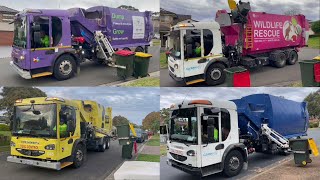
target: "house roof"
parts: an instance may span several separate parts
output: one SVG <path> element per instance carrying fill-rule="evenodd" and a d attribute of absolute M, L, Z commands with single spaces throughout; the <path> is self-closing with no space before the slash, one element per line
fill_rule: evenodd
<path fill-rule="evenodd" d="M 0 6 L 0 12 L 6 12 L 13 13 L 17 13 L 20 12 L 14 9 L 10 8 L 9 8 L 5 6 Z"/>
<path fill-rule="evenodd" d="M 177 18 L 177 14 L 167 10 L 160 8 L 160 14 L 161 16 L 168 15 L 173 16 Z"/>

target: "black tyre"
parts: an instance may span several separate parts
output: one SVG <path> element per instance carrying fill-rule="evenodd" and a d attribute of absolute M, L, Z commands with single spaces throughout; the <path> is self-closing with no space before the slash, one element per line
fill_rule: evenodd
<path fill-rule="evenodd" d="M 218 85 L 224 83 L 225 79 L 226 79 L 226 75 L 224 71 L 225 67 L 223 64 L 219 63 L 215 63 L 211 65 L 210 66 L 207 70 L 206 75 L 206 83 L 211 86 Z"/>
<path fill-rule="evenodd" d="M 273 63 L 275 67 L 279 68 L 283 68 L 286 64 L 286 56 L 284 52 L 281 52 L 273 54 L 273 58 L 274 62 Z"/>
<path fill-rule="evenodd" d="M 107 146 L 107 142 L 108 144 L 107 140 L 104 139 L 102 144 L 98 146 L 98 151 L 100 152 L 104 152 Z"/>
<path fill-rule="evenodd" d="M 106 149 L 109 149 L 110 147 L 110 138 L 107 139 Z"/>
<path fill-rule="evenodd" d="M 138 46 L 137 48 L 136 46 L 135 52 L 144 52 L 144 48 L 140 46 Z"/>
<path fill-rule="evenodd" d="M 288 56 L 287 63 L 287 64 L 292 65 L 294 65 L 298 60 L 298 54 L 295 50 L 291 50 L 293 51 L 290 51 Z"/>
<path fill-rule="evenodd" d="M 230 153 L 226 156 L 224 164 L 224 170 L 223 172 L 227 177 L 231 177 L 235 176 L 239 174 L 243 167 L 244 161 L 242 154 L 238 151 L 236 150 L 232 150 L 234 151 L 228 152 Z"/>
<path fill-rule="evenodd" d="M 79 143 L 76 147 L 76 148 L 73 155 L 73 167 L 75 168 L 79 168 L 83 163 L 85 159 L 86 155 L 86 151 L 84 146 L 80 144 Z"/>
<path fill-rule="evenodd" d="M 54 68 L 54 77 L 59 80 L 65 80 L 70 78 L 73 77 L 76 71 L 76 64 L 75 60 L 72 56 L 68 55 L 62 55 L 56 60 Z"/>

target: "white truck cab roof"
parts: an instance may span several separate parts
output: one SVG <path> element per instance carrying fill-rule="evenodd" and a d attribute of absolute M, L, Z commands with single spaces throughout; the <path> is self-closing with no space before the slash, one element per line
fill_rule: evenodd
<path fill-rule="evenodd" d="M 237 108 L 236 104 L 234 102 L 230 101 L 226 101 L 208 100 L 191 100 L 184 102 L 181 106 L 181 108 L 187 108 L 200 106 L 215 107 L 228 109 L 232 110 L 236 110 Z M 174 104 L 171 106 L 171 110 L 179 109 L 179 105 L 181 104 Z"/>
<path fill-rule="evenodd" d="M 213 21 L 211 22 L 196 22 L 184 23 L 180 23 L 176 25 L 172 26 L 172 30 L 189 29 L 220 29 L 220 25 L 217 22 Z"/>

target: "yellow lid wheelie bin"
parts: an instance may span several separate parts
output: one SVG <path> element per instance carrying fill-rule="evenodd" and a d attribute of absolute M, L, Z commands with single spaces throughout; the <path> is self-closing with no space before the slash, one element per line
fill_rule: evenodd
<path fill-rule="evenodd" d="M 153 56 L 150 54 L 140 52 L 136 52 L 135 54 L 134 61 L 134 77 L 138 78 L 139 77 L 144 77 L 148 76 L 148 71 L 150 59 Z"/>

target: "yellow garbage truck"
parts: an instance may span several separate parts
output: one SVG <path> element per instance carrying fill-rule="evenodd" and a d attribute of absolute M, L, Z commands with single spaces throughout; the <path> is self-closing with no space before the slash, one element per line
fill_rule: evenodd
<path fill-rule="evenodd" d="M 11 148 L 11 152 L 7 159 L 8 162 L 18 163 L 52 169 L 59 170 L 67 166 L 72 165 L 76 168 L 80 167 L 84 162 L 86 158 L 86 154 L 87 150 L 94 150 L 103 152 L 110 147 L 110 140 L 112 136 L 112 107 L 105 108 L 100 104 L 94 101 L 80 100 L 70 100 L 59 98 L 42 97 L 21 99 L 15 101 L 14 112 L 11 124 L 12 136 L 10 144 Z"/>

